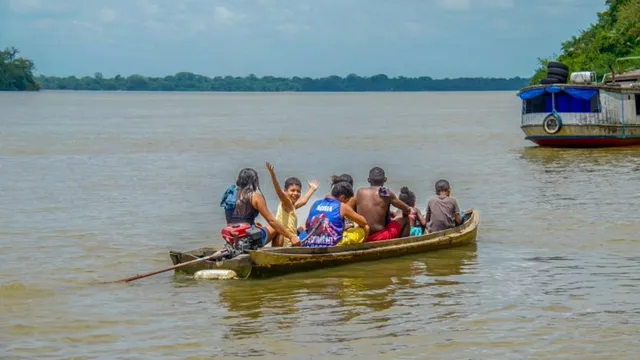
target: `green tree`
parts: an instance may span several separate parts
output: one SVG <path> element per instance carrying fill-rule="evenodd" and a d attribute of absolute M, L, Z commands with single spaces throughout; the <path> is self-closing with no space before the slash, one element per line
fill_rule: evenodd
<path fill-rule="evenodd" d="M 30 60 L 22 57 L 17 56 L 19 52 L 16 48 L 10 47 L 0 52 L 0 90 L 9 91 L 36 91 L 40 89 L 40 85 L 35 81 L 33 73 L 35 69 L 34 63 Z"/>
<path fill-rule="evenodd" d="M 640 56 L 640 0 L 606 0 L 607 9 L 598 14 L 598 21 L 586 30 L 581 31 L 580 36 L 574 36 L 563 43 L 561 47 L 562 51 L 560 55 L 539 60 L 539 66 L 530 80 L 530 84 L 538 84 L 546 75 L 546 65 L 548 61 L 554 59 L 567 65 L 570 71 L 594 71 L 599 79 L 605 74 L 610 72 L 610 67 L 614 65 L 616 59 L 629 56 Z M 638 67 L 638 63 L 629 63 L 634 67 Z M 617 73 L 626 69 L 615 69 Z"/>

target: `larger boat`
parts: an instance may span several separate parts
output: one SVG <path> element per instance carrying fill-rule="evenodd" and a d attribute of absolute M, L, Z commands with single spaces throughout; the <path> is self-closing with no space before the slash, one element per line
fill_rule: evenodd
<path fill-rule="evenodd" d="M 278 248 L 264 248 L 221 261 L 212 261 L 204 260 L 176 269 L 175 272 L 192 275 L 202 270 L 225 270 L 232 271 L 240 278 L 262 278 L 309 270 L 319 269 L 365 261 L 371 261 L 433 251 L 441 249 L 457 247 L 476 243 L 477 229 L 480 219 L 477 209 L 465 210 L 464 220 L 462 224 L 451 229 L 427 234 L 421 236 L 409 237 L 386 241 L 370 242 L 355 245 L 314 248 L 300 247 Z M 186 252 L 170 251 L 170 257 L 174 265 L 185 263 L 214 254 L 220 249 L 205 247 Z"/>
<path fill-rule="evenodd" d="M 517 94 L 522 100 L 521 128 L 526 135 L 525 139 L 529 140 L 540 146 L 569 148 L 610 147 L 640 145 L 640 69 L 629 69 L 617 74 L 611 66 L 612 73 L 605 74 L 600 82 L 596 81 L 595 72 L 575 72 L 570 74 L 567 66 L 558 62 L 549 62 L 547 66 L 547 78 L 542 80 L 541 84 L 522 88 Z M 640 60 L 640 57 L 617 58 L 616 63 L 632 60 Z"/>

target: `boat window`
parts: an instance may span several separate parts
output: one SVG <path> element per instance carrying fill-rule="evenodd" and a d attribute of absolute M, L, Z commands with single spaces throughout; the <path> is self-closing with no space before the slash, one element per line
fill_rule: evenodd
<path fill-rule="evenodd" d="M 640 94 L 635 94 L 635 99 L 636 111 L 636 115 L 640 116 Z"/>
<path fill-rule="evenodd" d="M 589 100 L 574 96 L 564 91 L 562 91 L 555 94 L 555 108 L 558 113 L 596 113 L 600 112 L 599 93 L 595 93 Z"/>
<path fill-rule="evenodd" d="M 550 93 L 546 93 L 542 95 L 531 99 L 529 99 L 524 101 L 524 108 L 523 110 L 525 114 L 532 113 L 548 113 L 552 111 L 552 98 Z"/>

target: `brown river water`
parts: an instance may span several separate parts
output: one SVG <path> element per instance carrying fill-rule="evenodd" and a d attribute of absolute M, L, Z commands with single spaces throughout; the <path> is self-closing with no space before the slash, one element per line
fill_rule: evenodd
<path fill-rule="evenodd" d="M 581 150 L 541 149 L 526 141 L 519 128 L 520 103 L 514 92 L 456 93 L 244 94 L 40 92 L 0 94 L 0 359 L 235 359 L 253 355 L 271 359 L 638 359 L 640 329 L 640 148 Z M 424 208 L 438 178 L 447 178 L 462 208 L 478 208 L 481 218 L 476 246 L 260 280 L 198 281 L 168 272 L 127 284 L 99 284 L 172 265 L 167 252 L 223 244 L 218 234 L 223 222 L 219 198 L 243 166 L 255 167 L 272 211 L 278 204 L 264 165 L 265 159 L 274 163 L 279 177 L 295 176 L 322 181 L 316 199 L 329 191 L 328 176 L 348 172 L 362 186 L 371 166 L 383 166 L 393 191 L 407 185 L 418 194 L 420 208 Z M 298 212 L 305 219 L 308 206 Z"/>

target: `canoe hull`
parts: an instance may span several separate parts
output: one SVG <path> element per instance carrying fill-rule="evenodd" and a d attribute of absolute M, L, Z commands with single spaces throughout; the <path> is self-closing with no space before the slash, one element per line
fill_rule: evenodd
<path fill-rule="evenodd" d="M 387 241 L 358 244 L 357 245 L 321 248 L 268 248 L 250 252 L 248 255 L 242 255 L 230 260 L 222 261 L 203 261 L 183 268 L 175 269 L 176 273 L 194 274 L 197 270 L 212 269 L 224 269 L 233 270 L 237 273 L 239 278 L 265 278 L 292 273 L 327 268 L 359 262 L 372 261 L 434 251 L 468 245 L 476 242 L 479 213 L 475 210 L 471 210 L 467 213 L 469 217 L 465 223 L 455 228 L 436 233 Z M 184 253 L 170 251 L 170 256 L 174 265 L 212 254 L 218 249 L 212 248 L 203 248 Z"/>
<path fill-rule="evenodd" d="M 265 277 L 274 275 L 313 270 L 332 267 L 349 264 L 357 262 L 374 261 L 378 260 L 422 253 L 466 245 L 474 243 L 477 235 L 477 228 L 472 231 L 467 233 L 462 236 L 451 236 L 443 237 L 433 241 L 412 244 L 390 248 L 378 248 L 342 253 L 321 255 L 289 256 L 285 257 L 279 256 L 265 252 L 255 252 L 251 254 L 253 265 L 254 277 Z"/>
<path fill-rule="evenodd" d="M 180 273 L 190 275 L 192 275 L 201 270 L 232 270 L 236 272 L 239 278 L 246 278 L 250 275 L 252 267 L 250 256 L 245 254 L 230 260 L 220 261 L 210 261 L 206 260 L 179 268 L 175 269 L 175 273 Z M 175 265 L 213 254 L 220 249 L 209 247 L 204 247 L 202 248 L 187 252 L 170 251 L 169 255 L 174 265 Z"/>

